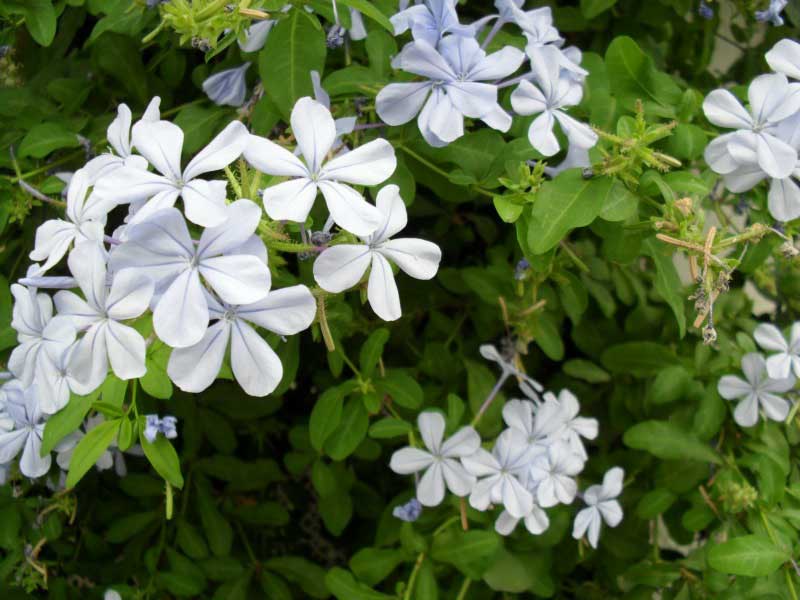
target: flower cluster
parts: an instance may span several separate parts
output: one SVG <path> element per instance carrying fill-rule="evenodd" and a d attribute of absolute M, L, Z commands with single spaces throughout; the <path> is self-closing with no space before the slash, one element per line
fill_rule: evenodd
<path fill-rule="evenodd" d="M 754 331 L 755 342 L 765 351 L 775 353 L 766 358 L 758 353 L 748 353 L 741 359 L 741 368 L 745 379 L 734 375 L 723 376 L 718 383 L 718 393 L 727 400 L 738 400 L 734 413 L 734 419 L 741 427 L 752 427 L 758 423 L 760 410 L 767 419 L 780 422 L 786 419 L 790 411 L 791 403 L 782 395 L 793 389 L 800 374 L 800 323 L 793 324 L 788 342 L 777 326 L 763 322 Z"/>
<path fill-rule="evenodd" d="M 776 220 L 786 222 L 800 217 L 800 187 L 797 182 L 800 174 L 800 81 L 800 44 L 787 38 L 778 42 L 766 55 L 766 60 L 775 73 L 760 75 L 753 80 L 748 89 L 749 109 L 745 108 L 731 92 L 723 89 L 714 90 L 704 99 L 703 108 L 709 121 L 718 126 L 735 130 L 713 140 L 705 149 L 705 159 L 714 172 L 722 175 L 726 188 L 735 193 L 748 191 L 765 179 L 769 179 L 768 206 L 769 212 Z"/>
<path fill-rule="evenodd" d="M 357 285 L 369 269 L 367 296 L 376 314 L 389 321 L 401 317 L 400 300 L 390 261 L 416 279 L 430 279 L 436 274 L 442 253 L 434 243 L 412 238 L 390 239 L 407 225 L 406 207 L 395 184 L 376 192 L 377 205 L 369 202 L 359 187 L 382 184 L 396 168 L 394 149 L 386 140 L 376 139 L 350 151 L 339 138 L 353 129 L 353 118 L 343 128 L 332 118 L 324 93 L 313 76 L 321 102 L 308 98 L 299 99 L 290 118 L 297 154 L 265 138 L 252 135 L 240 121 L 232 121 L 185 165 L 182 161 L 184 133 L 177 125 L 160 118 L 158 97 L 153 99 L 143 117 L 134 124 L 131 112 L 123 103 L 108 130 L 109 151 L 92 159 L 68 179 L 65 218 L 46 221 L 37 231 L 32 265 L 24 279 L 12 285 L 14 302 L 12 327 L 17 331 L 19 345 L 12 351 L 0 402 L 0 464 L 5 464 L 22 452 L 20 471 L 28 477 L 40 477 L 50 468 L 50 457 L 39 457 L 45 420 L 68 404 L 71 394 L 86 395 L 101 387 L 110 373 L 124 381 L 142 378 L 148 370 L 148 349 L 156 340 L 172 349 L 165 371 L 181 390 L 198 393 L 213 384 L 227 360 L 235 380 L 248 395 L 266 396 L 276 388 L 283 376 L 282 362 L 260 331 L 287 337 L 308 328 L 316 318 L 317 300 L 305 284 L 273 289 L 267 246 L 258 233 L 287 221 L 298 222 L 302 233 L 319 191 L 323 194 L 330 217 L 325 232 L 338 224 L 337 238 L 315 248 L 318 255 L 312 273 L 323 291 L 335 293 Z M 273 180 L 261 193 L 264 209 L 248 198 L 228 199 L 228 180 L 212 176 L 241 158 Z M 177 436 L 174 418 L 149 415 L 141 433 L 151 444 L 159 433 L 169 439 Z M 66 259 L 69 276 L 49 275 Z M 128 211 L 112 218 L 111 212 L 124 204 Z M 121 222 L 115 230 L 107 231 L 106 224 Z M 42 289 L 58 289 L 52 297 Z"/>
<path fill-rule="evenodd" d="M 464 118 L 478 119 L 497 130 L 507 132 L 513 119 L 498 102 L 499 89 L 519 82 L 511 97 L 511 105 L 516 113 L 524 116 L 539 115 L 530 125 L 528 135 L 531 145 L 545 157 L 554 156 L 561 148 L 553 130 L 557 120 L 568 140 L 571 154 L 570 166 L 589 166 L 588 151 L 597 141 L 597 135 L 586 125 L 569 116 L 563 109 L 580 103 L 583 92 L 583 82 L 588 72 L 580 67 L 581 53 L 576 47 L 562 48 L 564 40 L 553 25 L 551 8 L 544 7 L 528 11 L 521 10 L 522 0 L 495 0 L 499 13 L 469 25 L 460 24 L 454 0 L 425 0 L 398 13 L 392 19 L 396 36 L 410 30 L 413 38 L 392 61 L 393 67 L 423 77 L 424 81 L 388 84 L 376 97 L 376 112 L 389 125 L 402 125 L 416 116 L 420 132 L 427 142 L 434 147 L 444 146 L 464 135 Z M 509 45 L 488 55 L 485 49 L 505 23 L 512 23 L 520 28 L 527 41 L 524 53 Z M 527 58 L 530 62 L 530 72 L 505 82 L 497 81 L 515 73 Z M 479 44 L 478 37 L 486 25 L 494 19 L 494 25 Z"/>
<path fill-rule="evenodd" d="M 510 535 L 521 520 L 532 535 L 539 535 L 549 528 L 549 519 L 545 509 L 561 504 L 570 504 L 580 495 L 576 478 L 583 470 L 588 457 L 583 441 L 597 438 L 598 424 L 595 419 L 580 416 L 579 400 L 568 390 L 561 390 L 558 395 L 545 391 L 540 396 L 541 385 L 525 376 L 491 347 L 481 348 L 483 355 L 498 362 L 503 370 L 499 384 L 511 373 L 521 378 L 520 388 L 525 398 L 509 400 L 503 407 L 502 414 L 506 427 L 495 440 L 490 451 L 482 447 L 481 438 L 473 426 L 463 427 L 445 440 L 445 419 L 439 412 L 423 411 L 418 418 L 418 428 L 424 448 L 409 446 L 396 451 L 391 457 L 390 468 L 398 474 L 422 474 L 417 481 L 416 498 L 422 506 L 435 507 L 442 502 L 447 490 L 459 497 L 468 497 L 470 506 L 479 511 L 502 508 L 495 524 L 496 531 L 503 535 Z M 581 495 L 587 506 L 577 514 L 572 535 L 578 540 L 588 532 L 589 543 L 596 548 L 602 521 L 614 528 L 622 520 L 622 510 L 617 500 L 622 488 L 623 471 L 616 466 L 605 475 L 603 484 L 590 487 Z M 420 512 L 413 505 L 396 509 L 396 517 L 406 520 Z M 497 393 L 494 389 L 488 401 Z"/>

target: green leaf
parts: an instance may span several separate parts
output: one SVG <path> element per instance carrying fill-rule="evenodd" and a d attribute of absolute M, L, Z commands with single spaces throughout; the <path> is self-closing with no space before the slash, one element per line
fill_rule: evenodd
<path fill-rule="evenodd" d="M 643 52 L 634 40 L 626 36 L 621 36 L 614 39 L 608 47 L 605 56 L 605 61 L 612 92 L 626 108 L 633 109 L 636 100 L 640 99 L 645 103 L 646 109 L 656 110 L 660 116 L 673 116 L 683 94 L 670 75 L 659 71 L 654 67 L 652 59 Z"/>
<path fill-rule="evenodd" d="M 683 367 L 679 365 L 673 365 L 661 370 L 655 378 L 649 391 L 648 398 L 654 404 L 669 404 L 677 401 L 685 395 L 691 381 L 691 377 L 688 371 Z"/>
<path fill-rule="evenodd" d="M 162 435 L 158 435 L 152 443 L 142 436 L 140 442 L 145 455 L 150 463 L 159 475 L 175 487 L 179 489 L 183 487 L 184 480 L 180 470 L 180 461 L 174 448 L 170 442 Z M 142 419 L 139 424 L 141 430 L 145 427 Z"/>
<path fill-rule="evenodd" d="M 593 19 L 598 15 L 614 6 L 617 0 L 580 0 L 580 8 L 582 13 L 586 19 Z"/>
<path fill-rule="evenodd" d="M 57 444 L 66 436 L 78 430 L 92 406 L 93 401 L 99 396 L 100 391 L 98 389 L 86 396 L 71 395 L 68 404 L 61 410 L 47 420 L 44 431 L 41 452 L 42 456 L 49 455 Z"/>
<path fill-rule="evenodd" d="M 273 27 L 265 45 L 259 54 L 259 71 L 265 90 L 288 122 L 293 106 L 298 99 L 305 96 L 313 96 L 313 88 L 309 73 L 313 70 L 322 73 L 325 65 L 326 49 L 325 33 L 321 28 L 315 27 L 311 20 L 318 17 L 303 14 L 303 8 L 297 7 L 290 12 L 288 18 L 282 19 Z"/>
<path fill-rule="evenodd" d="M 353 8 L 357 10 L 380 25 L 391 34 L 394 35 L 394 28 L 390 20 L 369 0 L 338 0 L 340 4 Z"/>
<path fill-rule="evenodd" d="M 383 79 L 387 79 L 391 72 L 391 58 L 397 54 L 397 44 L 394 38 L 394 33 L 388 34 L 384 31 L 380 30 L 374 30 L 368 33 L 365 43 L 366 49 L 369 60 L 369 68 L 379 77 Z"/>
<path fill-rule="evenodd" d="M 52 0 L 6 0 L 10 6 L 3 7 L 12 10 L 16 8 L 18 12 L 24 15 L 27 28 L 32 38 L 40 45 L 45 47 L 50 46 L 54 39 L 57 27 L 57 15 Z"/>
<path fill-rule="evenodd" d="M 664 254 L 664 249 L 654 237 L 644 241 L 644 246 L 656 265 L 655 284 L 656 290 L 671 308 L 677 320 L 681 338 L 686 334 L 686 322 L 683 287 L 672 259 L 672 253 Z"/>
<path fill-rule="evenodd" d="M 369 424 L 369 417 L 360 398 L 351 398 L 345 405 L 342 415 L 341 423 L 326 441 L 324 447 L 327 454 L 335 460 L 342 460 L 354 452 L 358 446 L 365 438 Z"/>
<path fill-rule="evenodd" d="M 708 563 L 714 569 L 721 572 L 736 575 L 752 577 L 763 577 L 772 574 L 792 557 L 789 553 L 779 549 L 767 538 L 754 534 L 735 538 L 711 548 L 708 553 Z"/>
<path fill-rule="evenodd" d="M 583 314 L 588 307 L 588 294 L 585 286 L 582 282 L 580 278 L 565 270 L 556 281 L 562 306 L 572 322 L 577 325 L 580 321 Z"/>
<path fill-rule="evenodd" d="M 665 366 L 676 363 L 677 359 L 673 353 L 668 347 L 652 342 L 627 342 L 609 347 L 602 355 L 601 362 L 612 373 L 628 374 L 638 377 L 648 377 L 656 374 L 662 370 Z"/>
<path fill-rule="evenodd" d="M 666 140 L 665 151 L 669 154 L 679 159 L 691 160 L 695 160 L 703 156 L 703 153 L 707 144 L 708 138 L 702 129 L 696 125 L 680 123 L 673 131 L 671 136 Z"/>
<path fill-rule="evenodd" d="M 309 422 L 309 432 L 311 445 L 318 452 L 322 451 L 325 442 L 341 422 L 345 391 L 342 385 L 327 389 L 319 398 L 312 409 Z"/>
<path fill-rule="evenodd" d="M 521 559 L 502 547 L 496 554 L 493 563 L 483 576 L 484 581 L 492 590 L 513 593 L 522 593 L 529 590 L 534 583 L 534 574 L 525 560 Z"/>
<path fill-rule="evenodd" d="M 359 363 L 362 377 L 370 378 L 383 352 L 384 347 L 389 338 L 389 330 L 385 328 L 378 328 L 371 332 L 367 339 L 361 347 Z"/>
<path fill-rule="evenodd" d="M 610 192 L 607 196 L 599 214 L 600 218 L 610 222 L 624 221 L 637 213 L 639 196 L 629 190 L 625 185 L 620 182 L 615 180 L 612 185 Z"/>
<path fill-rule="evenodd" d="M 139 104 L 143 105 L 147 103 L 149 99 L 147 84 L 148 78 L 143 62 L 138 42 L 127 36 L 107 31 L 98 38 L 92 47 L 92 55 L 99 68 L 116 80 Z"/>
<path fill-rule="evenodd" d="M 308 597 L 321 599 L 327 598 L 331 595 L 325 584 L 325 571 L 318 565 L 304 558 L 297 556 L 280 556 L 266 560 L 263 564 L 266 568 L 278 573 L 289 581 L 298 585 Z"/>
<path fill-rule="evenodd" d="M 19 146 L 17 154 L 21 157 L 43 158 L 55 150 L 65 148 L 74 148 L 80 145 L 77 135 L 59 123 L 45 122 L 31 128 L 25 136 Z"/>
<path fill-rule="evenodd" d="M 435 537 L 431 551 L 431 556 L 435 561 L 450 563 L 470 578 L 477 580 L 481 578 L 490 566 L 501 547 L 500 537 L 492 530 L 472 530 L 465 532 L 451 527 L 446 532 Z"/>
<path fill-rule="evenodd" d="M 396 549 L 373 548 L 367 547 L 359 550 L 352 556 L 349 562 L 350 570 L 361 580 L 370 586 L 374 586 L 382 581 L 400 564 L 404 561 L 405 556 L 402 550 Z"/>
<path fill-rule="evenodd" d="M 423 392 L 421 387 L 415 379 L 403 371 L 395 370 L 388 370 L 385 377 L 373 381 L 378 392 L 389 395 L 394 402 L 401 406 L 412 410 L 420 407 L 423 402 Z"/>
<path fill-rule="evenodd" d="M 586 381 L 590 383 L 605 383 L 610 381 L 611 377 L 606 371 L 592 362 L 582 359 L 572 359 L 564 362 L 563 369 L 566 374 L 572 377 Z"/>
<path fill-rule="evenodd" d="M 676 501 L 678 496 L 673 492 L 664 488 L 658 488 L 645 494 L 640 500 L 636 508 L 636 513 L 639 518 L 646 520 L 653 519 L 667 510 Z"/>
<path fill-rule="evenodd" d="M 116 419 L 102 422 L 92 429 L 82 438 L 74 450 L 70 462 L 66 483 L 66 488 L 73 488 L 85 474 L 97 461 L 113 441 L 119 428 L 120 421 Z"/>
<path fill-rule="evenodd" d="M 438 586 L 435 577 L 435 570 L 433 564 L 430 560 L 424 560 L 419 570 L 414 591 L 416 600 L 438 600 Z"/>
<path fill-rule="evenodd" d="M 172 397 L 173 389 L 172 383 L 166 371 L 166 367 L 171 353 L 171 348 L 157 340 L 148 349 L 146 361 L 146 374 L 138 380 L 144 391 L 149 395 L 155 398 L 162 399 L 168 399 Z"/>
<path fill-rule="evenodd" d="M 641 450 L 645 450 L 662 459 L 677 459 L 694 460 L 718 464 L 722 462 L 711 446 L 703 442 L 694 435 L 669 422 L 663 421 L 651 420 L 639 423 L 628 429 L 623 436 L 624 443 L 629 447 Z"/>
<path fill-rule="evenodd" d="M 369 429 L 369 436 L 376 439 L 382 439 L 393 438 L 407 435 L 412 429 L 411 425 L 407 422 L 393 417 L 386 417 L 372 424 Z"/>
<path fill-rule="evenodd" d="M 358 582 L 350 572 L 344 569 L 337 567 L 333 567 L 327 574 L 325 578 L 326 585 L 333 595 L 339 600 L 393 600 L 396 596 L 390 596 L 373 590 L 362 583 Z"/>
<path fill-rule="evenodd" d="M 198 480 L 196 499 L 198 511 L 205 535 L 212 553 L 218 557 L 224 557 L 230 554 L 233 538 L 233 531 L 230 525 L 217 508 L 211 496 L 207 484 L 202 486 Z"/>
<path fill-rule="evenodd" d="M 603 177 L 584 179 L 580 169 L 570 169 L 560 174 L 554 179 L 543 184 L 536 196 L 536 200 L 533 206 L 527 237 L 529 246 L 535 254 L 544 253 L 558 244 L 572 228 L 587 226 L 599 215 L 602 208 L 609 200 L 611 192 L 615 187 L 611 178 Z"/>

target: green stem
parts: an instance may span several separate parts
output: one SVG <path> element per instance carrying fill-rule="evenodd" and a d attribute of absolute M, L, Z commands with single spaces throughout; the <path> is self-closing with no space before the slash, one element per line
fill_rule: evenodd
<path fill-rule="evenodd" d="M 449 174 L 445 171 L 431 162 L 414 151 L 405 146 L 401 145 L 402 146 L 397 147 L 413 158 L 417 161 L 421 163 L 431 170 L 445 178 L 449 180 Z"/>
<path fill-rule="evenodd" d="M 570 247 L 566 240 L 562 240 L 560 243 L 560 246 L 579 269 L 586 273 L 590 272 L 589 268 L 577 255 Z"/>
<path fill-rule="evenodd" d="M 443 523 L 433 532 L 432 537 L 435 537 L 439 535 L 454 523 L 460 521 L 460 515 L 456 515 L 449 518 Z"/>
<path fill-rule="evenodd" d="M 278 240 L 268 240 L 266 243 L 268 247 L 282 252 L 297 253 L 310 252 L 318 250 L 316 246 L 309 244 L 304 244 L 293 242 L 285 242 Z"/>
<path fill-rule="evenodd" d="M 423 552 L 418 555 L 418 556 L 410 577 L 408 581 L 406 589 L 404 595 L 404 600 L 412 600 L 413 597 L 412 594 L 418 574 L 425 557 L 425 553 Z"/>
<path fill-rule="evenodd" d="M 464 600 L 469 589 L 472 581 L 469 577 L 465 577 L 464 581 L 457 596 L 456 600 Z"/>
<path fill-rule="evenodd" d="M 237 199 L 243 198 L 242 189 L 232 170 L 227 165 L 224 169 L 225 174 L 233 189 L 236 195 Z"/>

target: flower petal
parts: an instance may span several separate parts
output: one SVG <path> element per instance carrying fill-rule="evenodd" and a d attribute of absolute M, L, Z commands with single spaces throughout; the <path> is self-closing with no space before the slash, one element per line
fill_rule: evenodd
<path fill-rule="evenodd" d="M 317 195 L 317 184 L 306 178 L 300 178 L 280 183 L 264 189 L 262 199 L 266 213 L 274 220 L 285 220 L 303 223 L 308 217 Z"/>
<path fill-rule="evenodd" d="M 291 126 L 301 152 L 311 173 L 318 173 L 326 156 L 332 147 L 336 136 L 335 124 L 330 112 L 325 106 L 309 97 L 303 97 L 296 102 L 291 115 Z"/>
<path fill-rule="evenodd" d="M 209 257 L 231 252 L 240 247 L 254 234 L 258 226 L 262 213 L 261 208 L 251 200 L 240 199 L 227 206 L 227 212 L 228 218 L 218 226 L 207 228 L 201 236 L 197 250 L 198 257 Z"/>
<path fill-rule="evenodd" d="M 402 125 L 412 120 L 420 111 L 428 96 L 432 84 L 428 82 L 414 82 L 412 83 L 391 83 L 382 88 L 376 98 L 376 112 L 383 122 L 393 126 Z"/>
<path fill-rule="evenodd" d="M 347 185 L 333 181 L 320 181 L 318 185 L 323 194 L 330 214 L 335 223 L 344 229 L 358 236 L 363 237 L 373 233 L 381 223 L 382 216 L 376 207 L 366 201 L 362 195 Z"/>
<path fill-rule="evenodd" d="M 419 482 L 417 489 L 417 498 L 423 506 L 433 507 L 441 503 L 444 497 L 445 489 L 445 483 L 442 471 L 442 466 L 440 462 L 434 462 L 425 472 Z"/>
<path fill-rule="evenodd" d="M 198 343 L 184 348 L 177 348 L 171 353 L 167 367 L 167 372 L 171 380 L 183 391 L 194 393 L 198 393 L 206 389 L 215 381 L 223 362 L 228 345 L 231 327 L 228 321 L 220 320 L 209 327 Z"/>
<path fill-rule="evenodd" d="M 385 321 L 393 321 L 399 319 L 402 314 L 399 295 L 391 266 L 380 252 L 373 252 L 368 287 L 368 297 L 370 305 L 376 314 Z"/>
<path fill-rule="evenodd" d="M 197 269 L 191 268 L 183 271 L 169 286 L 159 300 L 153 312 L 153 320 L 154 330 L 160 339 L 173 348 L 181 348 L 191 346 L 200 341 L 208 326 L 209 314 L 207 305 Z"/>
<path fill-rule="evenodd" d="M 240 317 L 268 330 L 283 335 L 293 335 L 309 327 L 315 318 L 317 307 L 316 301 L 308 288 L 302 284 L 271 291 L 263 300 L 240 307 L 236 312 Z"/>
<path fill-rule="evenodd" d="M 231 339 L 231 365 L 236 380 L 245 392 L 252 396 L 260 397 L 265 396 L 272 392 L 279 384 L 283 375 L 282 363 L 277 355 L 264 339 L 259 336 L 252 327 L 242 320 L 237 318 L 233 324 Z"/>
<path fill-rule="evenodd" d="M 343 154 L 326 163 L 321 169 L 320 176 L 323 179 L 346 182 L 358 185 L 376 185 L 388 179 L 394 171 L 397 163 L 393 146 L 386 139 L 377 139 Z"/>
<path fill-rule="evenodd" d="M 199 272 L 210 286 L 219 296 L 222 300 L 230 304 L 247 304 L 261 300 L 267 296 L 270 288 L 271 277 L 268 267 L 256 257 L 249 255 L 230 255 L 203 258 L 199 264 Z"/>
<path fill-rule="evenodd" d="M 441 249 L 435 244 L 425 240 L 414 238 L 398 238 L 400 239 L 389 240 L 378 247 L 376 251 L 396 264 L 403 271 L 410 276 L 422 280 L 430 280 L 436 275 L 441 259 Z"/>
<path fill-rule="evenodd" d="M 429 453 L 417 448 L 411 447 L 406 447 L 393 452 L 390 462 L 390 469 L 396 473 L 401 474 L 410 474 L 418 472 L 429 467 L 433 462 L 433 458 Z"/>
<path fill-rule="evenodd" d="M 250 135 L 248 142 L 243 152 L 246 161 L 263 173 L 276 176 L 309 177 L 308 169 L 296 155 L 275 143 L 265 138 L 254 135 Z"/>
<path fill-rule="evenodd" d="M 339 293 L 354 286 L 360 281 L 370 264 L 372 253 L 366 245 L 339 244 L 328 248 L 321 253 L 314 263 L 313 270 L 315 280 L 324 290 L 334 293 Z"/>
<path fill-rule="evenodd" d="M 739 101 L 729 90 L 718 89 L 709 93 L 704 100 L 703 105 L 704 112 L 709 121 L 715 125 L 726 128 L 735 129 L 750 129 L 753 123 L 752 118 Z"/>
<path fill-rule="evenodd" d="M 131 327 L 119 323 L 110 319 L 106 324 L 106 342 L 108 357 L 112 370 L 119 379 L 126 380 L 142 377 L 146 373 L 145 360 L 146 347 L 145 342 L 140 333 Z"/>
<path fill-rule="evenodd" d="M 184 138 L 184 134 L 180 127 L 168 121 L 149 121 L 141 120 L 132 127 L 132 141 L 138 152 L 147 159 L 149 163 L 155 167 L 157 171 L 175 183 L 181 180 L 181 166 L 180 161 Z"/>
<path fill-rule="evenodd" d="M 225 222 L 228 218 L 228 207 L 225 202 L 227 182 L 223 180 L 216 180 L 208 181 L 201 179 L 194 179 L 182 187 L 181 193 L 184 203 L 186 218 L 191 222 L 204 227 L 215 227 Z"/>
<path fill-rule="evenodd" d="M 221 170 L 237 159 L 242 153 L 250 140 L 250 135 L 244 125 L 239 121 L 234 120 L 230 123 L 201 150 L 189 163 L 183 173 L 183 180 L 188 182 L 202 174 Z"/>
<path fill-rule="evenodd" d="M 444 418 L 439 412 L 433 411 L 423 411 L 418 415 L 417 422 L 421 437 L 425 445 L 432 453 L 437 454 L 439 453 L 445 430 L 445 422 Z"/>

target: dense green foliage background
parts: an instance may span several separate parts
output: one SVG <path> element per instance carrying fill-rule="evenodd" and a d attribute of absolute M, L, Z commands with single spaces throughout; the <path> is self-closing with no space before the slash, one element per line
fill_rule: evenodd
<path fill-rule="evenodd" d="M 454 598 L 473 579 L 465 597 L 650 598 L 795 598 L 800 579 L 791 564 L 800 529 L 800 473 L 797 468 L 798 421 L 761 423 L 748 431 L 737 426 L 716 390 L 719 376 L 737 371 L 741 355 L 754 350 L 752 300 L 742 291 L 746 280 L 777 305 L 773 318 L 783 327 L 797 318 L 798 263 L 777 251 L 783 240 L 751 228 L 756 222 L 771 225 L 763 188 L 739 198 L 722 191 L 701 157 L 714 132 L 699 109 L 705 93 L 732 82 L 737 93 L 764 68 L 763 53 L 779 39 L 796 34 L 800 5 L 790 2 L 786 27 L 768 27 L 752 19 L 756 1 L 711 2 L 715 17 L 702 20 L 690 0 L 586 0 L 554 6 L 555 23 L 568 40 L 585 51 L 583 65 L 591 71 L 578 115 L 603 131 L 591 179 L 575 169 L 545 183 L 523 161 L 540 158 L 525 138 L 530 119 L 516 117 L 509 135 L 478 126 L 453 144 L 437 151 L 424 144 L 414 123 L 385 131 L 400 161 L 392 180 L 409 200 L 409 232 L 440 244 L 444 259 L 434 281 L 399 280 L 405 317 L 384 325 L 351 294 L 327 301 L 327 315 L 337 350 L 327 352 L 318 327 L 277 346 L 287 372 L 278 390 L 266 399 L 248 398 L 229 380 L 195 396 L 173 389 L 164 372 L 166 347 L 152 351 L 138 401 L 143 410 L 179 417 L 178 451 L 184 486 L 167 500 L 163 481 L 143 458 L 128 457 L 128 477 L 91 470 L 75 489 L 57 493 L 20 478 L 0 488 L 0 577 L 3 597 L 96 598 L 112 586 L 126 598 L 184 597 L 365 600 Z M 23 275 L 36 226 L 58 212 L 19 187 L 21 179 L 55 198 L 64 186 L 53 173 L 73 170 L 105 145 L 105 129 L 122 101 L 139 115 L 152 95 L 162 96 L 162 113 L 183 127 L 189 154 L 206 144 L 238 111 L 213 105 L 199 89 L 207 74 L 242 62 L 235 43 L 205 53 L 191 45 L 192 30 L 176 20 L 149 36 L 167 12 L 124 0 L 3 0 L 0 42 L 8 47 L 0 61 L 0 346 L 9 350 L 15 342 L 8 285 Z M 470 530 L 436 529 L 459 512 L 456 501 L 425 512 L 414 525 L 394 519 L 390 510 L 411 496 L 409 480 L 392 474 L 387 463 L 424 406 L 444 409 L 450 429 L 468 422 L 496 380 L 495 366 L 480 359 L 478 345 L 490 342 L 518 356 L 526 371 L 552 389 L 571 388 L 601 429 L 580 482 L 595 483 L 611 465 L 625 467 L 624 523 L 604 532 L 597 552 L 570 537 L 573 508 L 550 510 L 551 528 L 541 537 L 520 532 L 504 540 L 493 532 L 491 516 L 469 510 Z M 281 133 L 295 99 L 312 93 L 308 71 L 320 70 L 336 113 L 374 119 L 374 96 L 386 83 L 403 78 L 388 65 L 399 42 L 368 14 L 369 37 L 344 49 L 326 49 L 324 28 L 332 22 L 329 2 L 311 1 L 315 14 L 293 9 L 276 26 L 248 75 L 263 82 L 264 96 L 240 114 L 253 133 Z M 729 261 L 731 279 L 714 305 L 714 343 L 705 344 L 690 297 L 696 285 L 681 280 L 671 256 L 686 249 L 655 239 L 657 231 L 703 247 L 707 217 L 720 229 L 713 251 Z M 269 255 L 280 285 L 311 281 L 310 263 L 290 254 Z M 479 425 L 484 438 L 500 432 L 500 401 L 516 394 L 510 385 Z M 124 403 L 125 387 L 109 382 L 101 390 L 105 408 Z M 489 2 L 470 2 L 460 8 L 463 21 L 475 20 L 491 9 Z M 501 33 L 491 45 L 522 44 L 522 37 Z M 394 1 L 369 3 L 385 16 L 396 11 Z M 515 278 L 516 263 L 524 256 L 531 266 Z M 695 204 L 684 212 L 675 201 L 687 197 Z M 166 520 L 165 502 L 174 502 L 174 518 Z M 399 418 L 385 417 L 389 399 Z M 416 589 L 405 594 L 413 570 Z"/>

